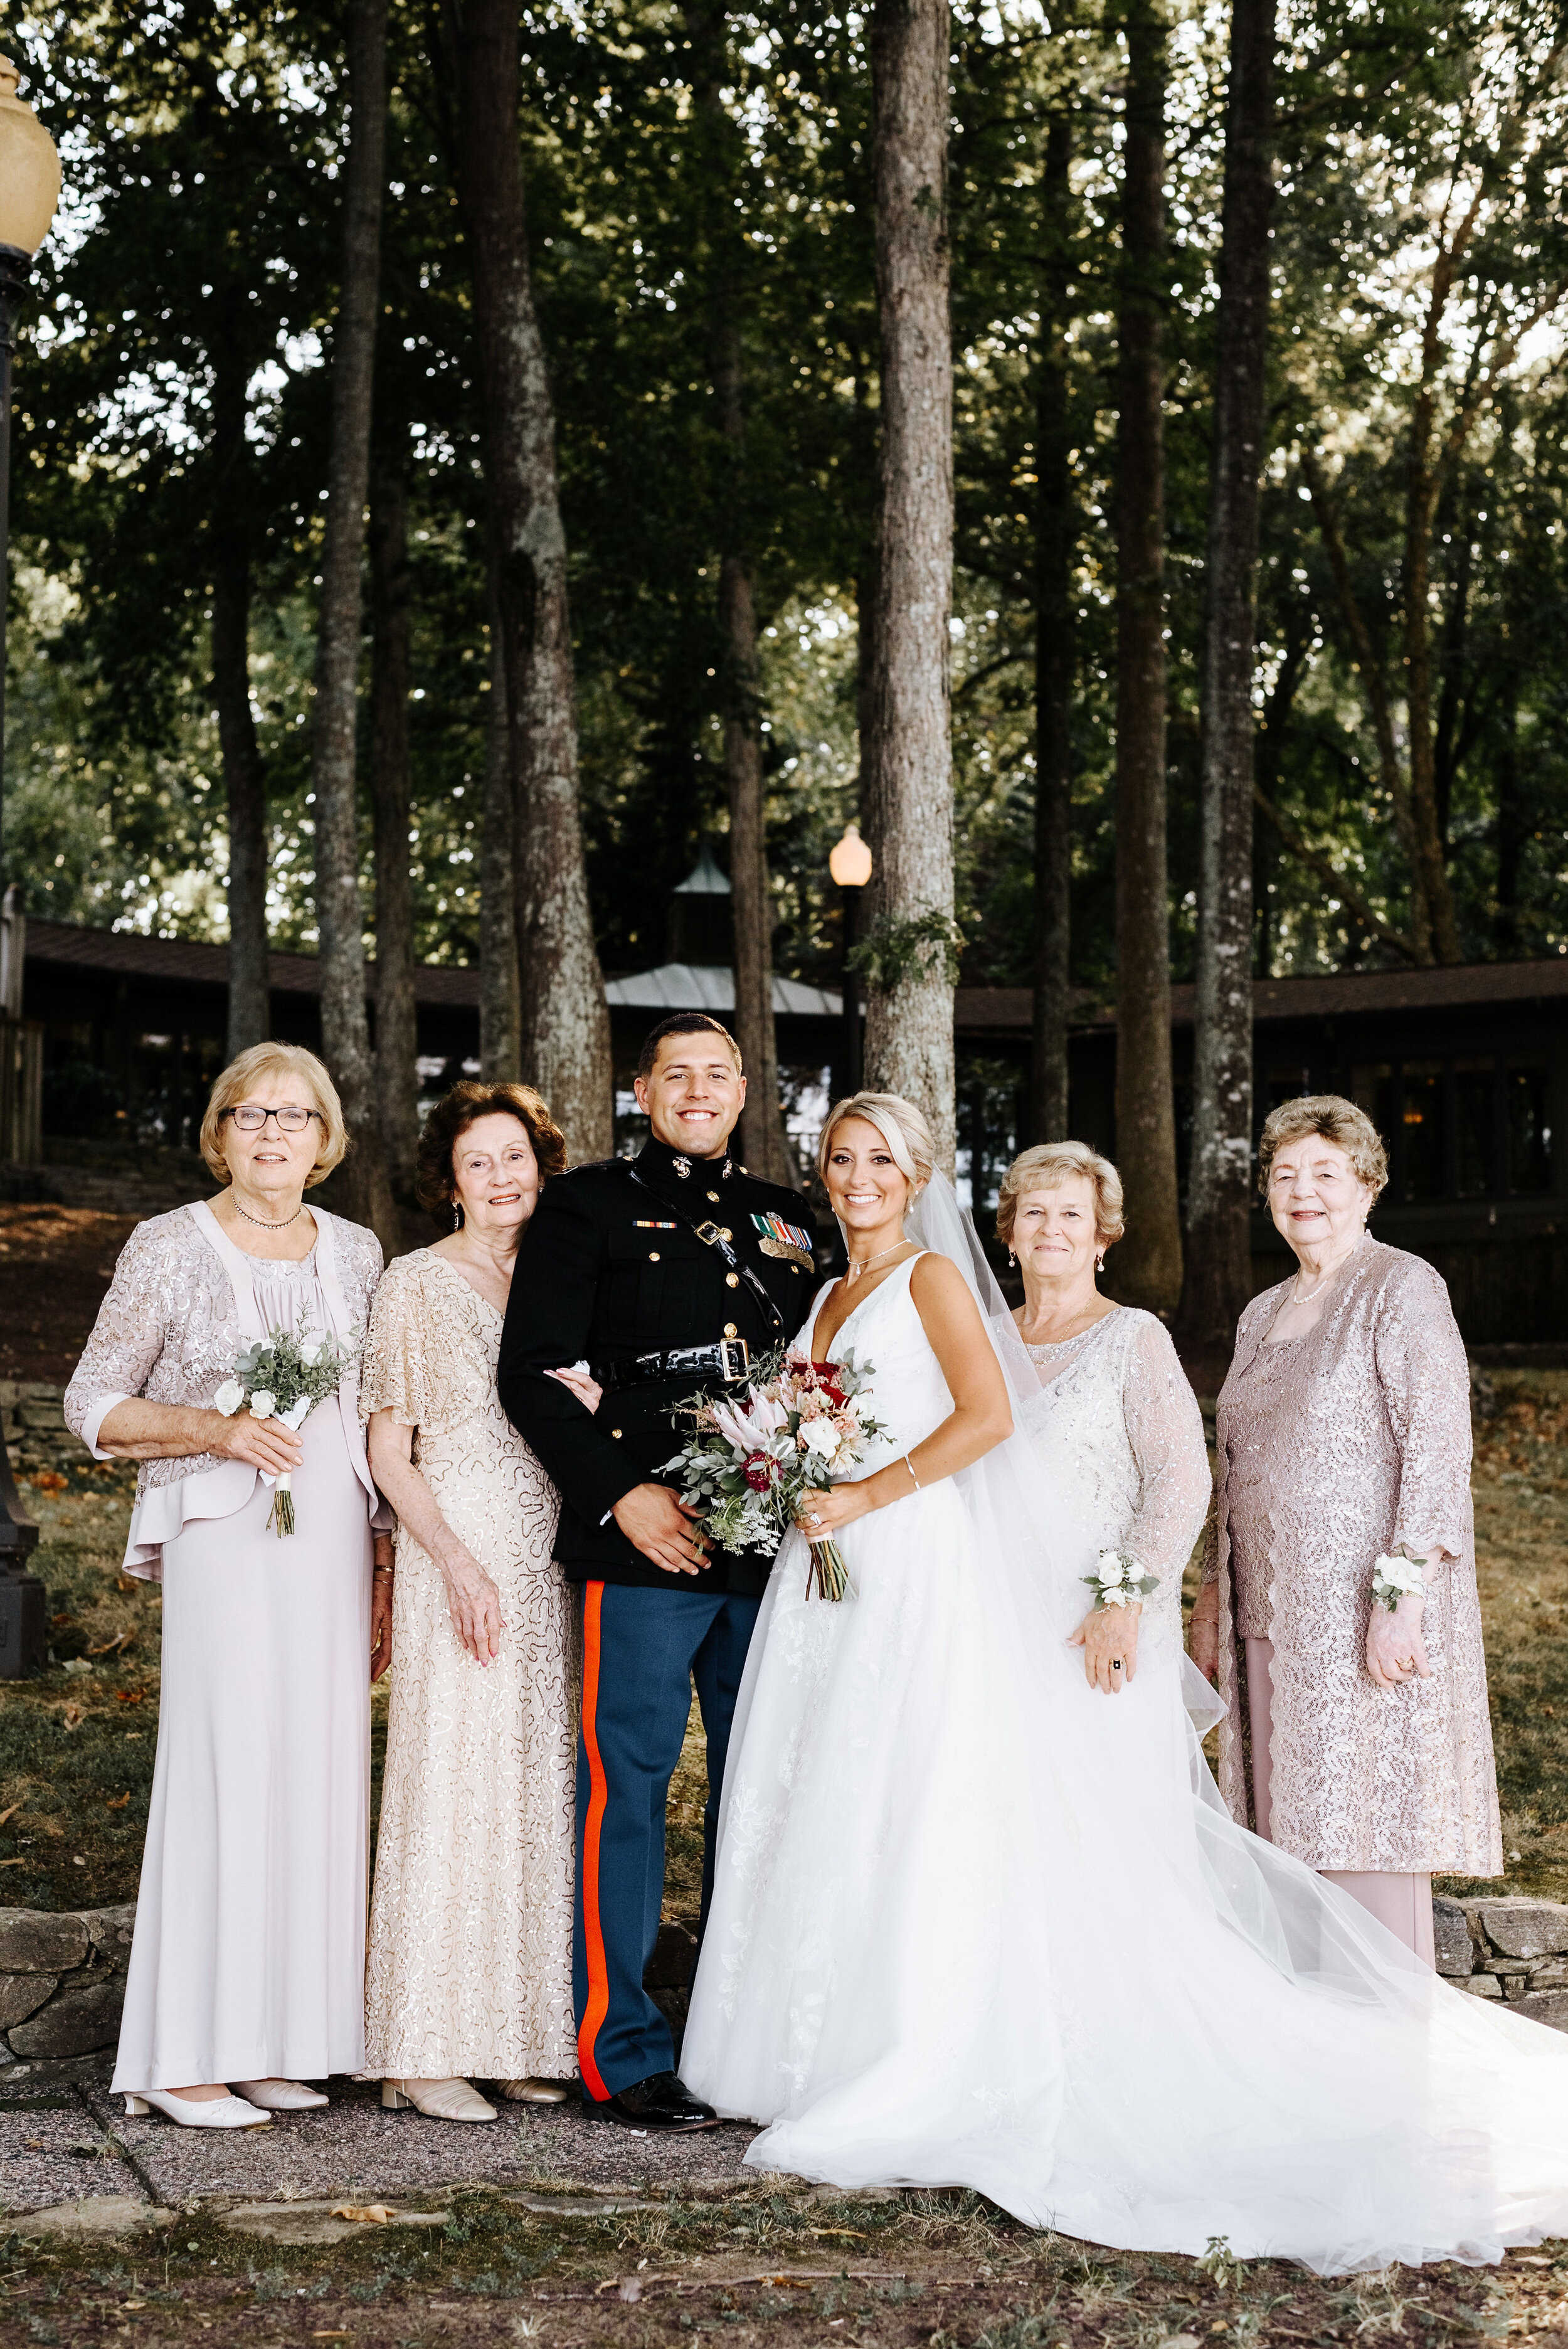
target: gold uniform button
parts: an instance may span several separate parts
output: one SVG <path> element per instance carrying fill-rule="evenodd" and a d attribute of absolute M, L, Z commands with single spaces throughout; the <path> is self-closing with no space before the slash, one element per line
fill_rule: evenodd
<path fill-rule="evenodd" d="M 709 1190 L 707 1195 L 707 1198 L 711 1203 L 719 1204 L 719 1195 L 716 1192 Z"/>
<path fill-rule="evenodd" d="M 738 1277 L 736 1273 L 732 1272 L 726 1276 L 727 1285 L 733 1288 L 739 1286 Z"/>
<path fill-rule="evenodd" d="M 738 1334 L 738 1326 L 732 1322 L 728 1322 L 724 1325 L 724 1336 L 728 1339 L 734 1339 Z"/>
<path fill-rule="evenodd" d="M 614 1438 L 619 1440 L 622 1438 L 623 1431 L 618 1428 L 614 1428 L 611 1432 Z"/>
<path fill-rule="evenodd" d="M 660 1260 L 660 1252 L 656 1250 L 651 1250 L 649 1253 L 649 1261 L 656 1263 Z"/>
<path fill-rule="evenodd" d="M 727 1243 L 733 1241 L 733 1232 L 729 1227 L 721 1228 L 720 1235 L 721 1239 Z"/>

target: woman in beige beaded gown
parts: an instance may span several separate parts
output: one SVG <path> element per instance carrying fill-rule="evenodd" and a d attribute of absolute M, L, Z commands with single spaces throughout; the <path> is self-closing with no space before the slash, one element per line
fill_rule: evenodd
<path fill-rule="evenodd" d="M 419 1195 L 447 1229 L 436 1245 L 397 1259 L 385 1278 L 369 1333 L 360 1387 L 375 1477 L 397 1513 L 393 1678 L 366 1974 L 366 2069 L 383 2075 L 383 2103 L 455 2121 L 493 2121 L 496 2110 L 470 2083 L 493 2079 L 511 2098 L 559 2102 L 576 2066 L 571 1979 L 575 1729 L 569 1671 L 572 1612 L 552 1555 L 559 1496 L 496 1399 L 495 1364 L 518 1240 L 545 1180 L 564 1167 L 564 1142 L 539 1095 L 521 1084 L 459 1083 L 432 1111 L 419 1144 Z"/>
<path fill-rule="evenodd" d="M 1500 1874 L 1502 1858 L 1473 1547 L 1468 1365 L 1444 1282 L 1425 1260 L 1382 1245 L 1366 1232 L 1367 1217 L 1387 1176 L 1384 1145 L 1362 1111 L 1338 1096 L 1305 1096 L 1277 1107 L 1264 1127 L 1259 1180 L 1274 1222 L 1298 1257 L 1298 1272 L 1246 1308 L 1218 1408 L 1218 1521 L 1192 1624 L 1192 1657 L 1218 1683 L 1227 1713 L 1221 1728 L 1221 1786 L 1234 1816 L 1344 1888 L 1429 1963 L 1433 1958 L 1430 1873 Z M 1423 1586 L 1389 1608 L 1372 1598 L 1375 1562 L 1385 1555 L 1418 1561 Z"/>

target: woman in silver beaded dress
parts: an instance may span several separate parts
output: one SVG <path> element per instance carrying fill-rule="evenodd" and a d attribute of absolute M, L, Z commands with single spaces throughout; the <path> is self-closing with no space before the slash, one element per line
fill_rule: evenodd
<path fill-rule="evenodd" d="M 281 1327 L 355 1345 L 365 1330 L 383 1258 L 373 1234 L 304 1203 L 304 1191 L 339 1164 L 346 1145 L 341 1105 L 322 1062 L 301 1048 L 265 1043 L 240 1055 L 215 1082 L 200 1133 L 203 1157 L 224 1186 L 218 1196 L 143 1222 L 129 1240 L 66 1397 L 66 1419 L 96 1456 L 141 1462 L 125 1570 L 163 1583 L 162 1671 L 158 1750 L 114 2086 L 133 2114 L 153 2106 L 183 2127 L 268 2127 L 272 2112 L 325 2104 L 304 2082 L 362 2069 L 370 1682 L 390 1661 L 389 1579 L 373 1573 L 373 1544 L 390 1557 L 359 1424 L 355 1367 L 294 1434 L 277 1421 L 220 1413 L 214 1400 L 244 1345 Z M 297 1530 L 285 1538 L 268 1529 L 273 1478 L 291 1474 Z"/>
<path fill-rule="evenodd" d="M 1076 1634 L 1090 1684 L 1116 1695 L 1134 1680 L 1140 1661 L 1178 1665 L 1181 1656 L 1181 1578 L 1208 1508 L 1212 1486 L 1201 1413 L 1167 1330 L 1152 1314 L 1113 1302 L 1095 1286 L 1107 1250 L 1124 1231 L 1122 1189 L 1115 1166 L 1081 1143 L 1068 1141 L 1030 1149 L 1010 1166 L 1001 1185 L 996 1230 L 1022 1271 L 1026 1302 L 1013 1316 L 1040 1391 L 1024 1402 L 1024 1421 L 1041 1466 L 1053 1539 L 1076 1546 L 1089 1574 L 1102 1551 L 1121 1551 L 1157 1587 L 1141 1601 L 1100 1609 L 1089 1605 Z"/>

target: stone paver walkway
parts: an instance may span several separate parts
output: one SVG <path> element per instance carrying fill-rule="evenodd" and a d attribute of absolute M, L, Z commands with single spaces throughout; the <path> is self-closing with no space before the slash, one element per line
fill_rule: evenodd
<path fill-rule="evenodd" d="M 472 2127 L 382 2111 L 378 2085 L 333 2080 L 326 2110 L 278 2116 L 267 2131 L 202 2133 L 181 2128 L 159 2116 L 129 2120 L 107 2089 L 107 2065 L 97 2079 L 17 2085 L 0 2095 L 0 2205 L 15 2216 L 113 2196 L 167 2210 L 213 2199 L 278 2207 L 331 2201 L 413 2203 L 457 2185 L 486 2183 L 511 2191 L 621 2199 L 683 2193 L 704 2197 L 744 2188 L 757 2178 L 741 2160 L 755 2130 L 738 2124 L 684 2138 L 645 2137 L 587 2121 L 574 2102 L 556 2108 L 501 2105 L 496 2123 Z"/>

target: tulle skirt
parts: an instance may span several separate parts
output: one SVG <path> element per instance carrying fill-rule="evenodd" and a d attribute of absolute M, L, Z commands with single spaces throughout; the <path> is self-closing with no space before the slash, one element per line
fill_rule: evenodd
<path fill-rule="evenodd" d="M 883 2184 L 974 2187 L 1028 2223 L 1120 2248 L 1200 2253 L 1219 2236 L 1241 2257 L 1291 2257 L 1326 2273 L 1442 2258 L 1489 2262 L 1507 2246 L 1568 2230 L 1568 2039 L 1449 1988 L 1344 1893 L 1234 1825 L 1222 1805 L 1183 1702 L 1183 1662 L 1151 1663 L 1114 1700 L 1093 1694 L 1063 1636 L 1063 1606 L 995 1568 L 1003 1529 L 948 1481 L 853 1524 L 841 1537 L 856 1594 L 838 1606 L 805 1599 L 806 1548 L 792 1537 L 772 1574 L 738 1709 L 724 1795 L 716 1889 L 682 2056 L 683 2076 L 726 2115 L 769 2124 L 746 2157 L 752 2165 L 855 2189 Z"/>

